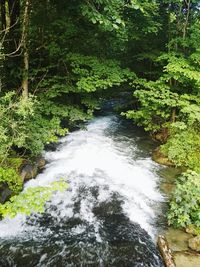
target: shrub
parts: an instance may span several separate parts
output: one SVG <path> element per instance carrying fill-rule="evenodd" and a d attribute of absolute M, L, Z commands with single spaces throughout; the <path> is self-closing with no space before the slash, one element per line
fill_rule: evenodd
<path fill-rule="evenodd" d="M 168 220 L 169 224 L 175 227 L 186 227 L 192 225 L 200 229 L 200 175 L 193 171 L 187 171 L 180 176 L 176 183 L 176 187 L 171 201 L 170 203 L 170 207 L 168 215 Z"/>
<path fill-rule="evenodd" d="M 6 158 L 11 152 L 13 147 L 21 148 L 25 151 L 31 152 L 32 155 L 40 154 L 44 147 L 45 143 L 57 141 L 59 135 L 64 135 L 67 130 L 60 127 L 60 118 L 51 114 L 48 115 L 44 114 L 45 111 L 43 107 L 43 103 L 39 102 L 35 97 L 30 96 L 29 99 L 23 99 L 22 97 L 18 97 L 14 92 L 10 92 L 0 97 L 0 157 Z"/>
<path fill-rule="evenodd" d="M 174 132 L 171 136 L 167 141 L 167 143 L 161 146 L 161 150 L 169 159 L 171 161 L 177 166 L 183 166 L 188 167 L 188 168 L 197 172 L 200 172 L 200 137 L 199 132 L 198 132 L 193 129 L 187 129 L 180 131 Z"/>
<path fill-rule="evenodd" d="M 27 215 L 29 215 L 34 212 L 38 212 L 40 213 L 44 212 L 44 206 L 47 201 L 51 199 L 53 192 L 57 191 L 61 191 L 61 192 L 67 189 L 68 185 L 65 181 L 61 180 L 59 181 L 53 182 L 48 186 L 46 186 L 30 187 L 20 194 L 12 197 L 9 201 L 4 204 L 0 204 L 0 213 L 3 218 L 8 217 L 13 218 L 19 213 Z"/>
<path fill-rule="evenodd" d="M 22 178 L 17 174 L 16 170 L 15 170 L 11 168 L 6 168 L 0 167 L 0 184 L 7 184 L 10 190 L 15 194 L 21 191 L 22 189 L 23 184 L 22 182 Z"/>

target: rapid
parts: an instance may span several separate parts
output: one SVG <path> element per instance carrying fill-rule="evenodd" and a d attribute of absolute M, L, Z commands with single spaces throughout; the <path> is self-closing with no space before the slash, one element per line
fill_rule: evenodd
<path fill-rule="evenodd" d="M 45 170 L 34 179 L 26 183 L 25 187 L 43 186 L 63 178 L 69 183 L 69 189 L 64 192 L 57 192 L 50 201 L 46 204 L 45 213 L 41 214 L 34 214 L 30 216 L 19 215 L 13 219 L 5 219 L 0 222 L 0 267 L 21 267 L 25 266 L 34 267 L 80 266 L 109 267 L 149 266 L 153 267 L 164 266 L 155 244 L 156 236 L 162 227 L 164 198 L 160 192 L 159 185 L 158 165 L 151 160 L 150 152 L 153 146 L 152 142 L 141 130 L 130 123 L 115 115 L 98 116 L 83 128 L 75 131 L 61 139 L 55 151 L 49 151 L 43 152 L 47 162 Z"/>

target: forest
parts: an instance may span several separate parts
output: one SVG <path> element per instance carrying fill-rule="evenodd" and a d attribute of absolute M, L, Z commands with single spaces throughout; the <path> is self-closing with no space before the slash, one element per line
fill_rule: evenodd
<path fill-rule="evenodd" d="M 0 0 L 0 161 L 0 190 L 6 183 L 12 192 L 11 201 L 0 204 L 0 212 L 2 217 L 9 215 L 14 216 L 21 206 L 14 201 L 23 201 L 23 195 L 17 196 L 22 189 L 23 182 L 18 173 L 18 167 L 24 159 L 34 161 L 47 146 L 58 141 L 60 137 L 65 136 L 81 123 L 91 120 L 106 99 L 123 98 L 123 104 L 116 107 L 116 113 L 142 128 L 158 143 L 154 157 L 157 162 L 180 168 L 182 173 L 177 177 L 175 189 L 170 202 L 167 216 L 168 224 L 176 228 L 191 228 L 200 235 L 200 42 L 200 1 L 188 0 L 72 0 L 65 1 L 53 0 Z M 43 188 L 29 194 L 33 200 L 43 193 L 42 202 L 50 197 L 50 191 Z M 62 185 L 54 184 L 53 187 L 60 188 Z"/>

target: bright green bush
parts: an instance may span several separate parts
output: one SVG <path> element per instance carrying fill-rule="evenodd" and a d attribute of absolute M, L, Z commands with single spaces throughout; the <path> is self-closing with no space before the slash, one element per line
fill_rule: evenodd
<path fill-rule="evenodd" d="M 64 135 L 67 130 L 60 127 L 60 120 L 59 116 L 54 115 L 50 114 L 47 116 L 43 107 L 43 103 L 38 101 L 36 98 L 31 96 L 27 99 L 22 98 L 17 96 L 14 92 L 10 92 L 0 97 L 0 154 L 1 158 L 6 158 L 11 152 L 14 147 L 21 148 L 27 151 L 33 155 L 39 154 L 43 149 L 45 144 L 49 142 L 54 142 L 58 140 L 58 135 Z"/>
<path fill-rule="evenodd" d="M 123 114 L 129 119 L 133 119 L 138 125 L 143 126 L 146 131 L 155 134 L 159 133 L 166 134 L 162 140 L 167 140 L 166 144 L 161 146 L 161 152 L 172 161 L 175 165 L 180 166 L 187 167 L 198 172 L 200 171 L 200 134 L 199 136 L 200 128 L 200 104 L 198 95 L 186 94 L 180 94 L 172 91 L 169 85 L 165 84 L 161 79 L 155 82 L 142 80 L 137 80 L 139 89 L 134 92 L 134 95 L 138 102 L 139 108 L 134 110 L 130 110 Z"/>
<path fill-rule="evenodd" d="M 52 196 L 55 191 L 59 191 L 63 192 L 64 191 L 68 188 L 68 184 L 65 181 L 61 180 L 59 181 L 53 182 L 48 186 L 46 186 L 30 187 L 20 194 L 12 197 L 9 201 L 4 204 L 0 204 L 0 213 L 3 218 L 8 217 L 13 218 L 19 213 L 27 215 L 29 215 L 32 213 L 37 212 L 41 213 L 44 212 L 44 207 L 46 202 L 51 199 Z"/>
<path fill-rule="evenodd" d="M 182 130 L 174 131 L 172 135 L 168 140 L 167 143 L 161 146 L 161 151 L 177 166 L 183 166 L 187 167 L 192 170 L 199 172 L 200 172 L 200 137 L 199 132 L 198 132 L 193 129 L 186 129 Z"/>
<path fill-rule="evenodd" d="M 139 108 L 135 110 L 130 110 L 122 114 L 126 116 L 129 119 L 133 119 L 139 126 L 143 126 L 145 130 L 154 133 L 160 131 L 164 127 L 166 123 L 170 121 L 173 108 L 177 105 L 178 94 L 171 92 L 169 86 L 160 81 L 154 82 L 150 81 L 150 82 L 140 79 L 136 85 L 134 81 L 134 85 L 140 89 L 134 91 L 134 97 L 137 99 Z"/>
<path fill-rule="evenodd" d="M 0 167 L 0 185 L 3 184 L 7 184 L 9 188 L 14 194 L 20 192 L 22 189 L 23 184 L 22 182 L 22 178 L 17 174 L 16 170 L 15 170 L 11 168 L 6 168 Z"/>
<path fill-rule="evenodd" d="M 192 225 L 200 230 L 200 175 L 193 171 L 188 171 L 182 174 L 176 182 L 176 186 L 172 199 L 170 203 L 170 207 L 168 215 L 168 220 L 169 224 L 175 227 L 179 228 L 186 227 Z"/>

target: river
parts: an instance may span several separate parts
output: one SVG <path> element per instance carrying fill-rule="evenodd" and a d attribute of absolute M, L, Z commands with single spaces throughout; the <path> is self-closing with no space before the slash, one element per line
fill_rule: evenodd
<path fill-rule="evenodd" d="M 155 244 L 156 237 L 163 224 L 163 210 L 165 200 L 159 189 L 159 178 L 158 171 L 160 167 L 151 160 L 150 153 L 155 145 L 141 130 L 125 120 L 115 115 L 98 116 L 86 125 L 85 129 L 81 129 L 73 132 L 61 139 L 56 151 L 48 151 L 44 154 L 48 163 L 44 171 L 33 180 L 26 183 L 25 187 L 45 185 L 62 177 L 69 183 L 69 189 L 64 192 L 57 192 L 46 205 L 46 210 L 44 214 L 35 214 L 28 217 L 19 215 L 13 219 L 5 219 L 0 222 L 0 267 L 7 267 L 36 267 L 64 267 L 77 266 L 112 267 L 147 266 L 152 267 L 163 266 L 161 258 Z"/>

